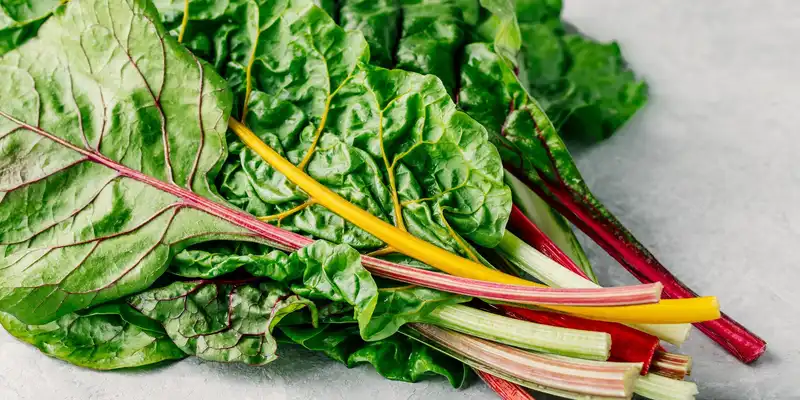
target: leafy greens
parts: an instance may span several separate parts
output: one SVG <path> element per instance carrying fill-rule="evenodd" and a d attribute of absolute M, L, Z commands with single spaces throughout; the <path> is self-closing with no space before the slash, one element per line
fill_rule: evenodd
<path fill-rule="evenodd" d="M 5 255 L 0 264 L 0 308 L 27 323 L 46 323 L 68 313 L 146 289 L 165 269 L 171 253 L 196 241 L 251 237 L 246 229 L 199 209 L 198 202 L 209 205 L 209 199 L 220 199 L 208 183 L 226 152 L 222 138 L 231 101 L 226 83 L 175 41 L 165 38 L 154 9 L 142 1 L 123 1 L 110 12 L 103 1 L 82 1 L 72 3 L 42 27 L 39 37 L 0 59 L 0 69 L 6 78 L 0 84 L 0 192 L 3 196 L 0 205 L 0 250 Z"/>
<path fill-rule="evenodd" d="M 89 309 L 66 315 L 56 320 L 43 325 L 26 325 L 8 313 L 0 313 L 0 322 L 7 331 L 16 337 L 33 345 L 46 354 L 80 366 L 103 370 L 135 367 L 184 358 L 186 354 L 173 343 L 160 324 L 143 316 L 126 304 L 117 302 L 105 304 Z"/>
<path fill-rule="evenodd" d="M 373 341 L 390 335 L 405 322 L 417 320 L 437 304 L 463 302 L 465 298 L 420 288 L 388 288 L 380 296 L 370 275 L 361 267 L 358 253 L 350 247 L 319 242 L 288 255 L 276 251 L 266 254 L 214 254 L 191 246 L 204 241 L 224 239 L 260 240 L 283 249 L 288 246 L 265 224 L 227 207 L 210 185 L 226 152 L 222 131 L 231 103 L 224 81 L 164 33 L 152 8 L 142 1 L 121 1 L 115 7 L 86 0 L 73 2 L 45 25 L 39 37 L 3 58 L 3 69 L 16 79 L 4 82 L 1 116 L 3 160 L 2 243 L 4 253 L 0 305 L 7 316 L 9 331 L 24 339 L 41 336 L 38 332 L 52 329 L 45 323 L 55 320 L 68 324 L 79 316 L 75 311 L 147 289 L 164 271 L 173 254 L 178 254 L 170 270 L 175 275 L 209 277 L 232 274 L 241 266 L 253 277 L 241 282 L 222 280 L 180 281 L 134 295 L 129 302 L 150 317 L 163 323 L 167 335 L 185 352 L 209 359 L 261 364 L 274 358 L 275 341 L 270 332 L 283 317 L 301 309 L 311 310 L 311 325 L 316 325 L 316 304 L 309 299 L 349 304 L 352 316 L 344 319 L 359 323 L 362 337 Z M 105 369 L 149 363 L 111 365 L 106 361 L 61 357 L 82 365 Z M 23 224 L 16 210 L 30 206 Z M 182 79 L 192 80 L 197 86 L 178 88 Z M 42 199 L 42 209 L 27 201 L 32 198 Z M 135 343 L 115 344 L 130 352 Z M 79 39 L 83 36 L 93 39 L 89 48 Z M 500 183 L 496 185 L 504 194 L 509 190 Z M 39 81 L 56 77 L 45 86 Z M 182 312 L 190 303 L 192 312 Z"/>
<path fill-rule="evenodd" d="M 361 263 L 360 251 L 423 268 L 312 199 L 225 130 L 229 116 L 240 119 L 262 140 L 325 186 L 384 221 L 449 251 L 483 262 L 477 248 L 496 246 L 503 236 L 512 201 L 510 189 L 503 183 L 504 167 L 520 175 L 543 197 L 566 210 L 590 206 L 600 220 L 619 225 L 586 188 L 555 128 L 573 139 L 593 140 L 609 136 L 645 103 L 647 89 L 624 65 L 616 45 L 600 45 L 563 28 L 559 1 L 445 0 L 350 1 L 270 0 L 266 1 L 74 0 L 68 5 L 16 2 L 0 16 L 0 56 L 0 70 L 10 78 L 0 84 L 0 246 L 0 320 L 9 332 L 54 356 L 79 365 L 101 369 L 133 367 L 192 355 L 209 360 L 262 365 L 275 359 L 278 341 L 295 343 L 351 366 L 369 362 L 383 377 L 413 382 L 430 375 L 445 376 L 455 388 L 462 385 L 469 372 L 463 364 L 396 333 L 404 324 L 418 322 L 438 307 L 467 302 L 469 298 L 426 288 L 373 279 Z M 14 49 L 32 36 L 51 12 L 53 16 L 27 45 Z M 560 124 L 552 124 L 544 112 L 555 115 Z"/>

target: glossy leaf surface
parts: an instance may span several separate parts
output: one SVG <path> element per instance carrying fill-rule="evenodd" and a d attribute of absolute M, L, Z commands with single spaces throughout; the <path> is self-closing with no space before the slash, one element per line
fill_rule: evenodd
<path fill-rule="evenodd" d="M 8 313 L 0 313 L 0 322 L 7 331 L 19 339 L 31 344 L 50 356 L 84 367 L 101 370 L 106 370 L 144 366 L 164 361 L 184 358 L 186 354 L 171 341 L 160 324 L 147 318 L 125 304 L 117 303 L 109 303 L 90 309 L 66 315 L 52 322 L 42 325 L 26 325 Z"/>

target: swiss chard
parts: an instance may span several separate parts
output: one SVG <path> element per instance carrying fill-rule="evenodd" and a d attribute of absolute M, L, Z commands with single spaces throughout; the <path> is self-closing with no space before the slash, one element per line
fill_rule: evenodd
<path fill-rule="evenodd" d="M 661 282 L 665 284 L 664 298 L 695 298 L 697 294 L 685 286 L 666 270 L 655 258 L 594 196 L 585 183 L 554 126 L 537 102 L 530 97 L 517 79 L 514 67 L 508 60 L 497 54 L 487 44 L 472 44 L 467 47 L 460 96 L 460 105 L 489 129 L 507 168 L 550 204 L 593 239 L 642 282 Z M 744 362 L 751 362 L 765 352 L 766 343 L 723 313 L 721 319 L 696 324 L 698 328 Z M 487 92 L 492 82 L 502 82 L 504 85 L 495 85 Z"/>
<path fill-rule="evenodd" d="M 347 68 L 337 69 L 336 79 L 343 82 L 340 88 L 324 96 L 325 102 L 316 109 L 321 114 L 319 127 L 308 126 L 302 112 L 287 120 L 283 115 L 277 118 L 278 102 L 268 110 L 266 119 L 244 120 L 265 137 L 261 138 L 242 123 L 232 118 L 230 128 L 248 148 L 264 159 L 268 189 L 288 187 L 288 182 L 295 184 L 309 196 L 308 200 L 287 210 L 262 219 L 282 219 L 320 204 L 387 243 L 386 251 L 398 251 L 449 273 L 463 277 L 502 283 L 537 286 L 531 282 L 493 270 L 481 264 L 471 248 L 450 225 L 467 231 L 463 235 L 481 245 L 491 246 L 504 227 L 495 225 L 508 217 L 504 211 L 507 187 L 497 188 L 493 180 L 496 149 L 484 141 L 483 129 L 467 116 L 456 110 L 436 79 L 396 70 L 391 71 L 359 64 L 351 73 Z M 385 164 L 395 212 L 394 226 L 376 216 L 369 206 L 369 197 L 357 196 L 354 201 L 368 204 L 363 208 L 346 198 L 351 192 L 337 193 L 337 186 L 358 178 L 351 170 L 358 153 L 348 155 L 338 164 L 332 161 L 343 144 L 340 137 L 355 144 L 370 143 L 377 136 L 378 141 L 370 150 L 381 155 Z M 407 129 L 392 126 L 393 120 L 383 118 L 384 110 L 372 111 L 370 103 L 356 108 L 365 115 L 353 125 L 347 120 L 331 125 L 331 101 L 338 96 L 349 95 L 350 91 L 338 92 L 352 84 L 356 105 L 366 96 L 382 104 L 388 97 L 397 96 L 399 110 L 412 106 L 420 94 L 425 113 L 415 128 L 408 132 L 410 142 L 397 142 L 399 153 L 389 161 L 384 134 L 395 129 L 399 135 Z M 314 65 L 317 55 L 306 51 L 318 36 L 309 37 L 305 32 L 327 31 L 333 42 L 345 40 L 348 34 L 334 25 L 318 8 L 306 7 L 288 11 L 278 20 L 287 25 L 279 34 L 296 39 L 300 48 L 290 54 L 276 47 L 266 50 L 257 63 L 295 65 L 282 57 L 297 58 L 305 65 Z M 431 196 L 409 201 L 415 211 L 423 210 L 428 218 L 427 206 L 418 204 L 430 201 L 441 217 L 438 222 L 447 230 L 441 234 L 451 239 L 472 261 L 457 256 L 439 242 L 441 235 L 427 236 L 424 230 L 413 235 L 405 232 L 409 223 L 407 210 L 396 191 L 399 187 L 393 171 L 399 159 L 416 162 L 409 169 L 423 176 L 423 183 L 431 184 Z M 718 312 L 715 298 L 707 302 L 671 302 L 661 305 L 666 314 L 656 313 L 654 307 L 615 309 L 582 309 L 558 307 L 561 310 L 606 319 L 636 322 L 654 321 L 665 317 L 662 323 L 685 322 L 688 315 L 716 316 Z M 284 152 L 280 136 L 300 128 L 311 135 L 308 149 L 301 158 Z M 301 110 L 321 101 L 323 97 L 293 106 L 294 85 L 302 85 L 291 77 L 273 80 L 286 89 L 275 96 L 287 98 L 281 104 Z M 701 313 L 678 313 L 684 307 L 697 308 L 705 304 Z M 266 77 L 288 74 L 283 69 L 265 70 Z M 397 84 L 407 85 L 406 89 L 419 91 L 406 95 L 396 95 L 403 88 Z M 361 132 L 362 127 L 374 122 L 376 112 L 379 124 Z M 328 169 L 317 171 L 313 167 L 316 159 Z M 455 176 L 450 172 L 451 159 L 458 163 Z M 333 86 L 328 82 L 322 86 L 323 94 Z M 455 208 L 460 210 L 453 221 L 449 220 Z M 326 136 L 330 143 L 318 150 Z M 449 161 L 442 166 L 440 156 Z M 394 110 L 395 105 L 390 101 L 388 109 Z M 479 165 L 486 169 L 472 172 Z M 255 78 L 248 73 L 247 82 Z M 373 84 L 382 81 L 381 85 L 373 88 Z M 344 125 L 352 130 L 340 130 Z M 471 230 L 477 224 L 481 230 Z M 325 152 L 332 149 L 333 156 Z M 429 229 L 436 225 L 424 225 Z M 292 19 L 302 15 L 303 19 Z"/>
<path fill-rule="evenodd" d="M 273 149 L 333 191 L 372 214 L 438 246 L 464 254 L 470 251 L 463 238 L 491 247 L 499 241 L 511 207 L 510 191 L 503 183 L 500 159 L 481 126 L 455 108 L 440 80 L 398 70 L 391 71 L 370 66 L 368 45 L 360 33 L 343 31 L 321 9 L 278 1 L 258 8 L 261 18 L 250 25 L 231 25 L 233 14 L 205 19 L 191 9 L 184 42 L 197 53 L 215 63 L 231 83 L 242 105 L 242 121 Z M 365 250 L 380 248 L 382 242 L 322 207 L 248 149 L 232 144 L 232 154 L 219 181 L 220 192 L 233 203 L 281 226 Z M 424 31 L 429 24 L 439 24 L 430 19 L 421 5 L 409 5 L 404 19 L 408 29 Z M 196 47 L 202 36 L 225 37 L 229 36 L 229 53 L 206 53 Z M 340 18 L 347 20 L 356 9 L 381 5 L 345 4 Z M 414 24 L 412 14 L 422 19 Z M 419 43 L 409 37 L 407 43 Z"/>
<path fill-rule="evenodd" d="M 446 89 L 451 93 L 455 92 L 458 79 L 456 68 L 459 51 L 466 41 L 465 23 L 464 16 L 474 19 L 476 15 L 477 0 L 438 0 L 434 1 L 406 0 L 382 0 L 375 2 L 368 0 L 347 0 L 342 2 L 341 23 L 345 29 L 358 29 L 363 33 L 371 49 L 377 49 L 374 60 L 377 65 L 385 67 L 393 67 L 410 71 L 435 75 L 441 79 Z"/>
<path fill-rule="evenodd" d="M 609 335 L 538 327 L 460 306 L 470 295 L 494 300 L 544 304 L 555 309 L 595 318 L 636 322 L 684 322 L 677 301 L 629 307 L 574 307 L 655 302 L 660 296 L 660 284 L 606 290 L 529 288 L 533 283 L 487 268 L 473 246 L 494 247 L 502 243 L 513 198 L 503 182 L 504 164 L 581 228 L 593 230 L 595 237 L 622 261 L 629 259 L 599 227 L 619 229 L 625 239 L 639 245 L 589 193 L 542 108 L 529 97 L 508 59 L 519 48 L 536 63 L 535 50 L 553 55 L 554 65 L 539 72 L 521 69 L 546 98 L 547 110 L 568 116 L 564 130 L 584 124 L 600 127 L 602 137 L 622 124 L 644 101 L 643 88 L 617 58 L 601 73 L 612 85 L 596 87 L 585 69 L 609 50 L 561 31 L 556 2 L 481 0 L 472 0 L 325 1 L 297 0 L 205 2 L 165 0 L 76 0 L 55 11 L 38 38 L 0 59 L 0 113 L 0 276 L 0 319 L 11 333 L 66 361 L 97 368 L 123 368 L 193 354 L 204 359 L 262 364 L 274 360 L 278 338 L 324 352 L 349 366 L 366 362 L 391 379 L 415 381 L 430 373 L 443 375 L 458 387 L 468 373 L 463 365 L 395 333 L 404 324 L 425 321 L 516 346 L 605 359 Z M 467 358 L 470 366 L 537 388 L 544 383 L 559 394 L 630 396 L 635 365 L 594 364 L 536 355 L 429 326 L 427 338 L 455 353 L 481 353 L 486 359 Z M 0 18 L 0 55 L 30 37 L 56 4 L 15 2 L 13 23 Z M 551 35 L 557 45 L 525 48 L 519 34 Z M 530 375 L 530 366 L 543 374 L 565 367 L 571 380 L 560 382 Z M 408 263 L 408 255 L 461 278 L 392 262 Z M 714 299 L 691 316 L 693 322 L 718 312 Z M 470 43 L 489 31 L 496 45 Z M 379 276 L 430 288 L 374 280 L 367 271 Z M 653 394 L 677 385 L 664 381 L 650 388 Z M 17 30 L 6 46 L 3 23 Z M 399 69 L 389 70 L 369 64 L 371 43 L 376 63 Z M 586 383 L 586 370 L 608 375 Z M 494 366 L 510 362 L 514 375 Z"/>

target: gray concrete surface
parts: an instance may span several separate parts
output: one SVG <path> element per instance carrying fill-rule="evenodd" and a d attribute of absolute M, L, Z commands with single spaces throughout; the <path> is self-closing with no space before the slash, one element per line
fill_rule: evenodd
<path fill-rule="evenodd" d="M 681 350 L 696 357 L 693 378 L 701 385 L 701 399 L 800 399 L 796 378 L 800 373 L 798 259 L 793 253 L 800 245 L 800 170 L 796 161 L 800 147 L 800 1 L 698 0 L 566 0 L 566 18 L 597 39 L 619 39 L 630 62 L 651 84 L 652 99 L 647 108 L 610 141 L 576 155 L 591 187 L 655 254 L 691 287 L 720 297 L 724 310 L 762 335 L 769 343 L 768 353 L 753 366 L 741 365 L 697 332 Z M 367 368 L 348 369 L 320 357 L 295 349 L 284 350 L 280 361 L 263 368 L 186 361 L 154 370 L 119 373 L 100 373 L 80 369 L 48 358 L 0 332 L 0 399 L 18 400 L 129 400 L 309 399 L 388 400 L 415 399 L 491 399 L 494 395 L 480 382 L 463 391 L 453 391 L 441 380 L 412 385 L 385 381 Z M 591 256 L 605 283 L 631 283 L 632 279 L 597 248 L 590 247 Z"/>

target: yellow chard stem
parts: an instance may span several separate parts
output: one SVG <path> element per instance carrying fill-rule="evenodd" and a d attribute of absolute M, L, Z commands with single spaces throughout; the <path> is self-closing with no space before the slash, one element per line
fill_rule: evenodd
<path fill-rule="evenodd" d="M 240 122 L 230 119 L 230 126 L 244 143 L 278 171 L 299 187 L 318 203 L 386 243 L 397 251 L 421 261 L 453 275 L 479 280 L 526 285 L 537 285 L 532 282 L 497 271 L 461 257 L 439 247 L 415 237 L 380 219 L 346 200 L 309 176 L 300 169 L 277 153 Z"/>
<path fill-rule="evenodd" d="M 478 280 L 501 283 L 540 287 L 545 286 L 489 268 L 479 263 L 466 259 L 420 239 L 376 217 L 346 200 L 309 176 L 303 171 L 276 152 L 261 140 L 243 124 L 231 118 L 228 125 L 245 144 L 274 168 L 308 194 L 311 199 L 350 222 L 383 241 L 392 249 L 453 275 Z M 611 307 L 571 306 L 547 306 L 547 308 L 595 319 L 622 322 L 651 323 L 683 323 L 713 320 L 719 318 L 719 307 L 715 297 L 673 300 L 663 300 L 657 304 Z"/>

